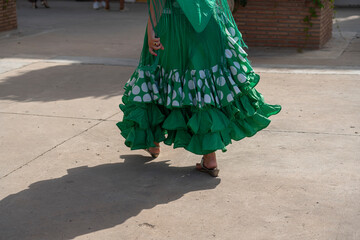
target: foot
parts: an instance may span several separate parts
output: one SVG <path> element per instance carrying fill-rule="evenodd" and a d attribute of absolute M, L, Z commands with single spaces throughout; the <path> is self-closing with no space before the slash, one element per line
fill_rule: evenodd
<path fill-rule="evenodd" d="M 98 1 L 95 1 L 93 4 L 93 9 L 97 10 L 100 9 L 100 5 Z"/>
<path fill-rule="evenodd" d="M 160 152 L 160 144 L 156 142 L 154 142 L 155 146 L 156 147 L 151 147 L 147 149 L 145 149 L 153 158 L 157 158 L 159 156 Z"/>
<path fill-rule="evenodd" d="M 214 151 L 213 153 L 204 155 L 201 161 L 201 162 L 196 164 L 196 169 L 199 171 L 207 173 L 213 177 L 217 177 L 219 172 L 219 170 L 217 167 L 216 156 Z"/>
<path fill-rule="evenodd" d="M 32 6 L 34 9 L 37 9 L 38 7 L 36 3 L 33 3 Z"/>
<path fill-rule="evenodd" d="M 46 1 L 42 1 L 41 4 L 46 8 L 50 8 Z"/>
<path fill-rule="evenodd" d="M 120 6 L 120 10 L 119 8 L 120 12 L 126 12 L 130 10 L 126 7 L 121 8 Z"/>

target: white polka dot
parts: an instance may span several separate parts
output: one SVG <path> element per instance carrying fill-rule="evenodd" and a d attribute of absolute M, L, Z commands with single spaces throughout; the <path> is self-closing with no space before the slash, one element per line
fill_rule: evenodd
<path fill-rule="evenodd" d="M 221 101 L 223 98 L 223 92 L 219 90 L 217 92 L 218 96 L 220 99 Z"/>
<path fill-rule="evenodd" d="M 233 98 L 232 94 L 228 94 L 227 97 L 227 101 L 230 102 L 234 99 Z"/>
<path fill-rule="evenodd" d="M 201 88 L 203 84 L 202 82 L 203 81 L 199 79 L 197 83 L 198 87 Z"/>
<path fill-rule="evenodd" d="M 156 84 L 153 84 L 152 87 L 152 89 L 154 93 L 158 93 L 159 92 L 157 87 Z"/>
<path fill-rule="evenodd" d="M 216 103 L 219 104 L 219 97 L 217 95 L 215 98 Z"/>
<path fill-rule="evenodd" d="M 148 89 L 151 90 L 152 90 L 152 86 L 151 82 L 148 82 Z"/>
<path fill-rule="evenodd" d="M 231 85 L 235 85 L 235 83 L 232 77 L 230 75 L 229 80 L 231 84 Z"/>
<path fill-rule="evenodd" d="M 148 88 L 146 83 L 144 82 L 141 87 L 142 91 L 147 92 L 148 92 Z"/>
<path fill-rule="evenodd" d="M 234 86 L 234 90 L 236 94 L 240 93 L 241 92 L 240 89 L 236 86 Z"/>
<path fill-rule="evenodd" d="M 143 101 L 146 102 L 150 102 L 151 100 L 151 96 L 149 94 L 145 94 L 143 97 Z"/>
<path fill-rule="evenodd" d="M 233 66 L 231 66 L 230 69 L 233 75 L 236 75 L 237 73 L 237 69 Z"/>
<path fill-rule="evenodd" d="M 179 106 L 179 102 L 177 101 L 173 101 L 172 104 L 172 106 Z"/>
<path fill-rule="evenodd" d="M 233 46 L 231 47 L 234 48 L 234 46 L 236 43 L 234 39 L 230 36 L 228 36 L 229 43 Z"/>
<path fill-rule="evenodd" d="M 237 42 L 239 41 L 239 38 L 238 37 L 234 37 L 234 41 Z"/>
<path fill-rule="evenodd" d="M 182 87 L 179 87 L 178 90 L 179 95 L 182 95 L 183 94 L 183 90 Z"/>
<path fill-rule="evenodd" d="M 134 85 L 135 79 L 136 78 L 132 78 L 129 82 L 129 85 L 132 86 Z"/>
<path fill-rule="evenodd" d="M 237 52 L 236 54 L 235 50 L 231 49 L 232 54 L 233 52 L 234 57 L 237 57 Z"/>
<path fill-rule="evenodd" d="M 226 34 L 229 35 L 230 35 L 230 31 L 229 33 L 228 29 L 225 29 Z"/>
<path fill-rule="evenodd" d="M 229 30 L 232 36 L 235 36 L 235 29 L 232 27 L 230 27 Z"/>
<path fill-rule="evenodd" d="M 190 92 L 188 95 L 190 100 L 192 100 L 192 96 Z"/>
<path fill-rule="evenodd" d="M 233 63 L 236 68 L 239 69 L 240 69 L 240 64 L 237 62 L 235 62 Z"/>
<path fill-rule="evenodd" d="M 189 80 L 188 85 L 189 89 L 191 90 L 195 89 L 195 85 L 193 80 Z"/>
<path fill-rule="evenodd" d="M 170 105 L 171 101 L 170 97 L 168 97 L 167 100 L 167 105 Z"/>
<path fill-rule="evenodd" d="M 170 94 L 171 92 L 171 87 L 172 86 L 168 85 L 167 92 L 168 93 Z"/>
<path fill-rule="evenodd" d="M 212 70 L 214 73 L 218 71 L 218 65 L 216 65 L 212 67 Z"/>
<path fill-rule="evenodd" d="M 172 99 L 175 99 L 177 95 L 175 89 L 173 92 Z"/>
<path fill-rule="evenodd" d="M 162 105 L 163 101 L 160 97 L 158 101 L 160 105 L 161 103 Z"/>
<path fill-rule="evenodd" d="M 241 53 L 246 55 L 247 54 L 243 49 L 242 47 L 239 47 L 240 54 Z"/>
<path fill-rule="evenodd" d="M 132 92 L 135 96 L 136 95 L 140 93 L 140 89 L 139 86 L 135 86 L 132 90 Z"/>
<path fill-rule="evenodd" d="M 217 80 L 217 84 L 220 86 L 224 86 L 225 84 L 225 78 L 223 77 L 219 77 Z"/>
<path fill-rule="evenodd" d="M 230 41 L 228 43 L 229 47 L 230 47 L 234 49 L 234 46 L 232 45 Z"/>
<path fill-rule="evenodd" d="M 246 82 L 246 76 L 243 74 L 238 74 L 237 79 L 238 77 L 238 80 L 242 83 Z"/>
<path fill-rule="evenodd" d="M 205 77 L 205 72 L 202 70 L 199 71 L 200 78 L 204 79 Z"/>
<path fill-rule="evenodd" d="M 196 106 L 197 102 L 196 98 L 193 98 L 192 101 L 193 105 Z"/>
<path fill-rule="evenodd" d="M 231 58 L 232 56 L 232 52 L 228 49 L 226 49 L 225 52 L 225 54 L 227 58 Z"/>
<path fill-rule="evenodd" d="M 242 62 L 246 62 L 246 59 L 239 54 L 238 56 Z"/>
<path fill-rule="evenodd" d="M 244 65 L 242 65 L 243 70 L 246 72 L 248 71 L 248 68 Z"/>
<path fill-rule="evenodd" d="M 196 98 L 198 101 L 199 102 L 201 102 L 202 97 L 201 96 L 201 92 L 198 92 Z"/>
<path fill-rule="evenodd" d="M 139 70 L 139 74 L 138 72 L 139 76 L 139 78 L 144 78 L 144 72 L 141 70 Z"/>
<path fill-rule="evenodd" d="M 179 74 L 177 71 L 175 74 L 175 80 L 176 82 L 180 82 L 180 79 Z"/>
<path fill-rule="evenodd" d="M 145 73 L 147 77 L 150 77 L 150 73 L 151 72 L 147 71 Z"/>
<path fill-rule="evenodd" d="M 138 102 L 142 102 L 141 97 L 139 96 L 135 96 L 137 97 L 134 97 L 133 101 Z"/>
<path fill-rule="evenodd" d="M 165 74 L 165 69 L 163 68 L 161 69 L 162 75 L 163 77 Z"/>
<path fill-rule="evenodd" d="M 196 72 L 196 70 L 191 70 L 191 75 L 194 76 Z"/>
<path fill-rule="evenodd" d="M 209 87 L 209 85 L 207 80 L 205 78 L 205 85 L 208 89 Z"/>
<path fill-rule="evenodd" d="M 207 93 L 204 97 L 205 104 L 206 103 L 211 103 L 211 99 L 209 95 Z"/>

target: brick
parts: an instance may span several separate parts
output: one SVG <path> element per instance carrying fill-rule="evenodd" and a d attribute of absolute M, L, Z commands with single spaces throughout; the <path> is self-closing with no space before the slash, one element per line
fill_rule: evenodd
<path fill-rule="evenodd" d="M 302 47 L 304 46 L 312 48 L 317 48 L 323 45 L 331 36 L 333 10 L 329 7 L 322 9 L 317 9 L 318 18 L 311 19 L 313 25 L 309 30 L 309 36 L 307 39 L 304 30 L 307 25 L 303 21 L 304 17 L 308 15 L 309 7 L 314 5 L 311 0 L 251 0 L 246 7 L 239 8 L 238 12 L 234 13 L 234 17 L 240 30 L 244 33 L 244 38 L 249 46 L 280 46 L 287 47 L 291 46 Z"/>
<path fill-rule="evenodd" d="M 0 0 L 0 32 L 2 31 L 6 31 L 11 30 L 17 28 L 16 8 L 15 1 L 16 0 L 9 0 L 8 4 L 5 10 L 3 10 L 3 7 L 5 3 L 4 1 Z"/>

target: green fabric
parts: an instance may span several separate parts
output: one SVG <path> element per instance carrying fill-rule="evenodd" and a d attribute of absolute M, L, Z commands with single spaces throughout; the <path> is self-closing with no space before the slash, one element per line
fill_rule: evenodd
<path fill-rule="evenodd" d="M 125 91 L 120 108 L 124 114 L 123 120 L 117 124 L 125 140 L 125 144 L 132 149 L 142 149 L 155 146 L 153 142 L 163 142 L 176 148 L 180 147 L 196 154 L 206 154 L 219 150 L 226 151 L 226 147 L 233 140 L 237 141 L 252 136 L 269 125 L 270 121 L 268 117 L 278 113 L 282 107 L 278 105 L 270 105 L 266 103 L 263 97 L 255 88 L 261 78 L 253 70 L 245 52 L 241 34 L 238 30 L 222 1 L 205 1 L 198 0 L 190 1 L 158 0 L 163 1 L 161 6 L 156 5 L 152 6 L 157 14 L 153 19 L 156 33 L 165 48 L 155 57 L 149 53 L 146 32 L 140 61 L 138 66 L 124 87 Z"/>
<path fill-rule="evenodd" d="M 184 13 L 196 32 L 201 32 L 204 30 L 213 14 L 214 9 L 215 5 L 215 1 L 213 0 L 195 0 L 187 1 L 189 0 L 184 0 L 182 1 L 178 1 L 178 3 Z"/>

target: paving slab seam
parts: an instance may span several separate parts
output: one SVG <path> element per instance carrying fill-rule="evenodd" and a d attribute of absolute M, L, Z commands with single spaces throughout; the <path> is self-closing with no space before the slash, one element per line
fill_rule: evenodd
<path fill-rule="evenodd" d="M 358 134 L 353 134 L 339 133 L 321 132 L 316 132 L 304 131 L 300 131 L 282 130 L 268 130 L 266 129 L 262 131 L 266 132 L 281 133 L 291 133 L 308 134 L 325 135 L 343 136 L 356 137 L 360 137 L 360 135 Z"/>
<path fill-rule="evenodd" d="M 105 121 L 99 121 L 99 122 L 95 124 L 75 135 L 59 143 L 47 150 L 37 156 L 29 161 L 20 166 L 13 170 L 3 176 L 0 177 L 0 181 L 1 180 L 5 178 L 11 174 L 28 165 L 46 154 L 53 150 L 62 145 L 70 140 L 74 139 L 74 138 L 79 136 L 85 133 L 89 130 L 97 126 L 103 122 Z M 107 119 L 112 118 L 114 116 L 118 114 L 119 113 L 115 113 L 105 119 Z"/>
<path fill-rule="evenodd" d="M 67 116 L 51 115 L 33 114 L 29 113 L 25 113 L 7 112 L 1 112 L 0 110 L 0 114 L 18 115 L 32 116 L 41 117 L 58 118 L 70 119 L 85 120 L 103 121 L 114 121 L 116 120 L 100 119 L 91 118 L 79 117 L 69 117 Z M 119 114 L 119 112 L 114 115 L 115 116 L 117 114 Z"/>

